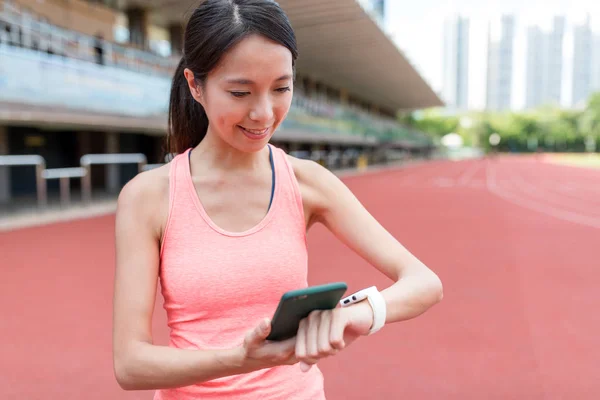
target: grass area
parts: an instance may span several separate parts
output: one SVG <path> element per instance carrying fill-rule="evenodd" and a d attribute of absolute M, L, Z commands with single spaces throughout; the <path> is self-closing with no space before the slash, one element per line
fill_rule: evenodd
<path fill-rule="evenodd" d="M 589 154 L 562 154 L 550 155 L 548 158 L 550 162 L 583 167 L 592 168 L 600 168 L 600 154 L 596 153 Z"/>

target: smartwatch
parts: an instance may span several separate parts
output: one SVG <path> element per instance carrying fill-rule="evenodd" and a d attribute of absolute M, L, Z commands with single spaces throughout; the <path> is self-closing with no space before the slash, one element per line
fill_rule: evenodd
<path fill-rule="evenodd" d="M 363 289 L 340 300 L 340 305 L 343 307 L 347 307 L 353 304 L 366 300 L 368 300 L 373 311 L 374 317 L 373 323 L 368 335 L 370 335 L 378 331 L 385 325 L 387 313 L 386 304 L 382 294 L 377 290 L 376 286 L 372 286 L 365 289 Z"/>

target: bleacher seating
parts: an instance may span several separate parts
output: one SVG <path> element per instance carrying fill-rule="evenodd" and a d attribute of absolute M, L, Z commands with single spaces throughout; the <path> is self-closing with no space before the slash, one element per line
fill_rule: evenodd
<path fill-rule="evenodd" d="M 10 3 L 5 3 L 0 9 L 0 45 L 6 44 L 77 60 L 114 67 L 153 76 L 168 83 L 179 59 L 175 57 L 166 57 L 69 30 L 52 25 L 29 13 L 23 13 Z M 292 107 L 283 127 L 311 129 L 311 131 L 375 137 L 380 140 L 403 140 L 417 144 L 426 144 L 430 142 L 429 136 L 412 131 L 400 125 L 396 120 L 371 113 L 354 104 L 342 104 L 340 100 L 321 93 L 317 95 L 307 95 L 301 85 L 296 85 Z"/>
<path fill-rule="evenodd" d="M 138 72 L 162 75 L 171 75 L 180 59 L 174 57 L 165 57 L 135 48 L 111 42 L 98 37 L 91 36 L 58 27 L 43 21 L 37 16 L 30 13 L 22 13 L 16 6 L 6 3 L 0 6 L 0 44 L 6 44 L 58 55 L 69 58 L 122 68 Z"/>

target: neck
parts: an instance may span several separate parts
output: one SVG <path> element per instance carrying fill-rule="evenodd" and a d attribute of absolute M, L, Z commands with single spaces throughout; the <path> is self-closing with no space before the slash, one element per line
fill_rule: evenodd
<path fill-rule="evenodd" d="M 242 170 L 246 171 L 255 170 L 264 167 L 265 159 L 265 152 L 267 150 L 249 153 L 238 150 L 222 140 L 216 133 L 211 133 L 210 128 L 205 137 L 193 150 L 191 155 L 192 163 L 196 165 L 205 167 L 210 170 L 229 171 L 235 171 Z"/>

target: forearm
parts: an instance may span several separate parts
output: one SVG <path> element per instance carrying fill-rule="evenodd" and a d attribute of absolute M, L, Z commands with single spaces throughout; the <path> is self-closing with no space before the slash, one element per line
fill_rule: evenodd
<path fill-rule="evenodd" d="M 432 272 L 426 269 L 426 271 L 408 275 L 399 279 L 396 283 L 381 292 L 386 301 L 387 307 L 387 312 L 386 323 L 390 323 L 410 319 L 419 316 L 441 300 L 443 295 L 443 289 L 440 279 Z"/>
<path fill-rule="evenodd" d="M 162 346 L 158 346 L 147 343 L 137 343 L 120 362 L 115 362 L 115 373 L 120 386 L 127 390 L 151 390 L 173 388 L 192 385 L 218 378 L 248 372 L 249 368 L 244 365 L 242 351 L 237 349 L 225 350 L 194 350 L 178 349 Z"/>

